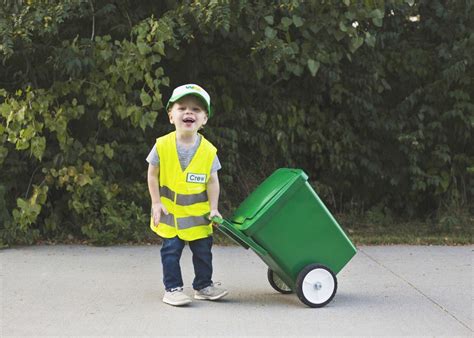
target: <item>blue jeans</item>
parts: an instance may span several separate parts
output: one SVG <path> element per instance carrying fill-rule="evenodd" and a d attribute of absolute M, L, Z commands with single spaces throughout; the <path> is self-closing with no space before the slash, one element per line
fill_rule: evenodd
<path fill-rule="evenodd" d="M 174 288 L 183 287 L 183 283 L 180 265 L 180 260 L 185 243 L 186 242 L 177 237 L 162 240 L 161 256 L 163 269 L 163 280 L 166 290 L 169 291 Z M 189 246 L 192 252 L 192 258 L 194 267 L 195 277 L 193 283 L 193 289 L 200 290 L 212 284 L 212 256 L 211 249 L 213 241 L 212 235 L 209 237 L 192 241 L 189 241 Z"/>

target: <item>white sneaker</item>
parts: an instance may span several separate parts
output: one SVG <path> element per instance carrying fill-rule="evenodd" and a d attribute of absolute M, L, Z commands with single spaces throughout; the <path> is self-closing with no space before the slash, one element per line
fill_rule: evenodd
<path fill-rule="evenodd" d="M 207 287 L 200 290 L 196 290 L 195 293 L 194 297 L 195 299 L 204 300 L 216 300 L 222 298 L 228 294 L 227 290 L 223 288 L 219 288 L 214 285 L 216 284 L 211 284 L 211 285 Z"/>
<path fill-rule="evenodd" d="M 180 288 L 175 288 L 165 292 L 163 299 L 163 302 L 174 306 L 181 306 L 186 305 L 192 302 L 191 298 L 184 293 L 182 287 L 178 287 Z"/>

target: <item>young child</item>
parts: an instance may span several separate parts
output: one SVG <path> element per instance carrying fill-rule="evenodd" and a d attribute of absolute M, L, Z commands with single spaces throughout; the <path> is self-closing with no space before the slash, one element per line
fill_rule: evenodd
<path fill-rule="evenodd" d="M 207 122 L 212 113 L 209 94 L 199 86 L 192 83 L 175 88 L 166 107 L 170 122 L 177 130 L 159 138 L 147 158 L 148 164 L 148 186 L 152 203 L 151 229 L 163 238 L 161 253 L 165 291 L 163 302 L 176 306 L 189 304 L 192 300 L 183 291 L 183 282 L 179 262 L 186 240 L 191 248 L 195 275 L 193 286 L 195 299 L 217 300 L 228 294 L 227 290 L 215 286 L 212 280 L 212 252 L 211 254 L 213 225 L 209 219 L 215 216 L 221 216 L 218 210 L 219 184 L 217 171 L 222 168 L 216 154 L 217 149 L 198 132 Z"/>

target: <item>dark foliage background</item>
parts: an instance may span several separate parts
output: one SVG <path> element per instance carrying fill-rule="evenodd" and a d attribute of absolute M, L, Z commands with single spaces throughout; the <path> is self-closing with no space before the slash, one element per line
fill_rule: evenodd
<path fill-rule="evenodd" d="M 473 87 L 474 6 L 471 0 L 325 1 L 250 1 L 246 0 L 194 1 L 18 1 L 0 1 L 0 241 L 6 244 L 29 244 L 43 240 L 86 240 L 98 244 L 149 240 L 154 236 L 147 230 L 150 204 L 146 184 L 146 156 L 157 137 L 171 130 L 163 107 L 174 86 L 196 81 L 210 92 L 216 113 L 203 133 L 218 147 L 223 169 L 220 174 L 222 188 L 221 209 L 226 216 L 269 174 L 281 166 L 304 168 L 317 191 L 332 211 L 354 225 L 394 224 L 400 220 L 421 220 L 444 230 L 472 224 L 472 206 L 474 162 L 472 132 L 474 121 Z"/>

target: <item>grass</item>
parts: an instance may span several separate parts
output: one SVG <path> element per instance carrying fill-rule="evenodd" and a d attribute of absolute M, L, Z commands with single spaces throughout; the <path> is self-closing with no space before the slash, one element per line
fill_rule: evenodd
<path fill-rule="evenodd" d="M 469 213 L 463 212 L 458 212 L 434 221 L 409 221 L 403 222 L 399 221 L 395 221 L 390 217 L 381 217 L 377 215 L 371 219 L 370 217 L 351 219 L 351 216 L 342 216 L 338 218 L 349 236 L 356 244 L 375 245 L 405 244 L 412 245 L 466 245 L 473 244 L 473 239 L 472 232 L 474 219 Z"/>
<path fill-rule="evenodd" d="M 403 226 L 383 227 L 385 228 L 356 229 L 349 231 L 348 234 L 352 241 L 357 245 L 391 245 L 396 244 L 419 245 L 466 245 L 473 244 L 473 240 L 472 233 L 465 229 L 461 229 L 453 231 L 437 231 L 425 226 L 414 226 L 401 225 Z"/>
<path fill-rule="evenodd" d="M 469 225 L 457 226 L 453 226 L 448 229 L 441 229 L 425 223 L 412 222 L 408 223 L 400 223 L 381 226 L 377 225 L 360 224 L 348 226 L 344 226 L 341 221 L 343 229 L 355 245 L 393 245 L 397 244 L 416 245 L 468 245 L 473 244 L 472 230 Z M 218 245 L 235 245 L 233 241 L 218 231 L 216 231 L 214 243 Z"/>

